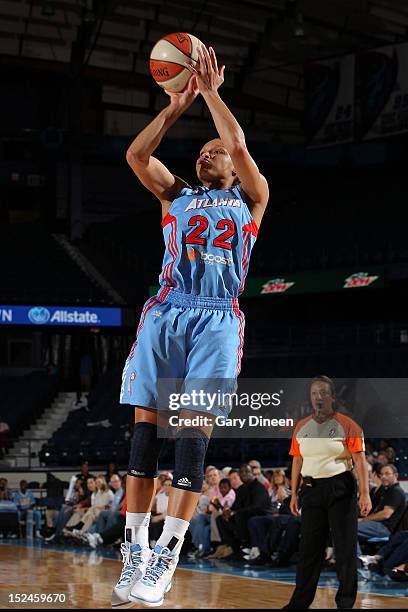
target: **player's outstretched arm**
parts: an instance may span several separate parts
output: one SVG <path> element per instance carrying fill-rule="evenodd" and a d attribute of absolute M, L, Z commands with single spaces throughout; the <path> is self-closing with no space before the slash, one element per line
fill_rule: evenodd
<path fill-rule="evenodd" d="M 214 50 L 201 45 L 198 49 L 199 59 L 199 67 L 194 67 L 187 63 L 185 64 L 196 77 L 199 91 L 205 100 L 213 118 L 218 133 L 229 153 L 233 162 L 243 190 L 250 200 L 249 205 L 254 220 L 259 225 L 268 202 L 269 196 L 269 189 L 266 179 L 261 175 L 255 162 L 248 151 L 243 130 L 234 116 L 219 95 L 218 89 L 224 81 L 224 72 L 225 66 L 218 67 L 217 61 Z"/>
<path fill-rule="evenodd" d="M 152 154 L 158 146 L 166 132 L 192 103 L 198 94 L 198 90 L 195 79 L 191 77 L 187 90 L 182 93 L 174 93 L 166 92 L 170 97 L 170 102 L 137 136 L 128 148 L 126 155 L 127 162 L 144 186 L 150 191 L 165 205 L 172 201 L 177 192 L 188 183 L 174 175 L 156 158 Z"/>

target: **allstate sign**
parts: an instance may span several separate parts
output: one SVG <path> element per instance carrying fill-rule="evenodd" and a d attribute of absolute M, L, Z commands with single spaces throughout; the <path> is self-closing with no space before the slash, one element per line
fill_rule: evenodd
<path fill-rule="evenodd" d="M 4 306 L 0 305 L 0 324 L 9 325 L 39 325 L 80 326 L 121 326 L 121 308 L 95 307 L 70 307 L 48 306 L 34 305 L 36 306 Z"/>
<path fill-rule="evenodd" d="M 31 322 L 35 324 L 41 324 L 39 325 L 46 324 L 50 319 L 51 315 L 48 309 L 40 306 L 32 308 L 28 311 L 28 317 Z"/>

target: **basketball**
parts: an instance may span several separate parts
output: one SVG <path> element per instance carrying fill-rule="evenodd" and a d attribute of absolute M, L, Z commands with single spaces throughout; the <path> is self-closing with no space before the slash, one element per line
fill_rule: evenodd
<path fill-rule="evenodd" d="M 191 61 L 195 67 L 198 62 L 198 54 L 197 49 L 200 42 L 198 38 L 188 33 L 179 32 L 170 34 L 159 40 L 152 49 L 150 57 L 150 70 L 153 77 L 157 84 L 164 89 L 171 92 L 182 92 L 186 87 L 191 76 L 191 72 L 184 66 L 184 62 Z"/>

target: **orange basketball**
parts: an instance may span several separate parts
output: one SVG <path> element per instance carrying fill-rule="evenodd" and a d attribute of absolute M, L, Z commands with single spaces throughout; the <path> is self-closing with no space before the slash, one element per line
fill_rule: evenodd
<path fill-rule="evenodd" d="M 183 62 L 190 62 L 195 66 L 198 62 L 198 53 L 197 49 L 200 42 L 198 38 L 190 34 L 178 32 L 170 34 L 159 40 L 152 49 L 150 56 L 150 71 L 156 83 L 164 89 L 173 92 L 180 92 L 185 89 L 191 76 L 191 72 L 184 66 Z"/>

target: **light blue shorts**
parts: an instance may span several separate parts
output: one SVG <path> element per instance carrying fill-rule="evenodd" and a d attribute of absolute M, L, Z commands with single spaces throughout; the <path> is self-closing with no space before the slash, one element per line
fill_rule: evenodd
<path fill-rule="evenodd" d="M 213 393 L 213 400 L 207 401 L 201 393 L 199 404 L 182 404 L 188 409 L 216 416 L 225 415 L 230 412 L 231 406 L 215 399 L 215 393 L 234 393 L 237 386 L 236 380 L 240 371 L 244 337 L 244 314 L 240 311 L 237 298 L 210 298 L 185 294 L 166 287 L 145 303 L 141 316 L 135 339 L 123 371 L 120 403 L 138 406 L 169 410 L 169 394 L 200 392 Z"/>

